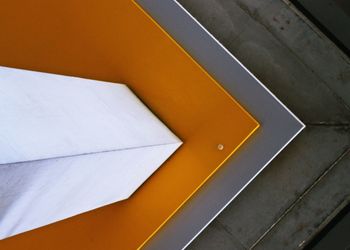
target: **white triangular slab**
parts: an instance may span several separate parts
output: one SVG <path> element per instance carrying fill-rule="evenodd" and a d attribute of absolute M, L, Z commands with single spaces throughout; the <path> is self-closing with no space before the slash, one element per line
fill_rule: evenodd
<path fill-rule="evenodd" d="M 140 147 L 147 145 L 155 145 L 173 143 L 179 141 L 141 102 L 124 84 L 115 84 L 73 77 L 0 67 L 0 164 L 19 162 L 57 157 Z"/>
<path fill-rule="evenodd" d="M 124 84 L 116 84 L 73 77 L 0 67 L 0 234 L 0 238 L 4 238 L 88 211 L 129 197 L 181 144 L 181 142 Z"/>

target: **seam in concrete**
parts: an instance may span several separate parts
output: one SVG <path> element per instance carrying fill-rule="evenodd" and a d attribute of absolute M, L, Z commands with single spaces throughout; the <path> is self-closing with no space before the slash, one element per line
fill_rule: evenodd
<path fill-rule="evenodd" d="M 308 26 L 322 39 L 328 39 L 328 37 L 313 24 L 294 4 L 288 0 L 281 0 Z M 337 51 L 346 64 L 350 64 L 350 62 L 348 56 L 345 54 L 344 54 L 342 50 L 338 49 L 339 48 L 332 43 L 337 49 Z"/>
<path fill-rule="evenodd" d="M 216 220 L 216 223 L 218 223 L 226 233 L 230 235 L 230 237 L 232 237 L 234 241 L 238 243 L 241 247 L 242 249 L 246 249 L 248 250 L 248 247 L 243 244 L 239 239 L 237 239 L 227 226 L 223 224 L 218 220 Z"/>
<path fill-rule="evenodd" d="M 330 166 L 330 167 L 325 170 L 310 186 L 306 188 L 304 192 L 291 204 L 275 222 L 257 239 L 252 245 L 249 249 L 254 249 L 268 234 L 272 229 L 282 221 L 282 219 L 286 217 L 301 201 L 307 194 L 309 194 L 314 187 L 323 180 L 323 179 L 329 172 L 333 170 L 336 165 L 349 153 L 350 153 L 350 147 L 343 151 L 343 152 Z"/>
<path fill-rule="evenodd" d="M 332 210 L 330 214 L 324 219 L 313 233 L 306 239 L 301 242 L 298 246 L 299 248 L 303 248 L 304 247 L 313 240 L 316 235 L 333 219 L 342 209 L 350 203 L 350 196 L 349 196 L 346 198 L 341 202 L 339 204 L 336 208 Z"/>
<path fill-rule="evenodd" d="M 323 84 L 331 93 L 340 104 L 344 106 L 344 108 L 350 112 L 350 108 L 345 102 L 342 97 L 338 96 L 328 85 L 326 81 L 321 77 L 311 68 L 290 48 L 280 39 L 279 39 L 269 27 L 264 24 L 264 21 L 258 19 L 259 13 L 256 11 L 252 12 L 245 6 L 239 2 L 235 4 L 244 11 L 249 17 L 262 26 L 286 49 L 293 55 L 294 55 L 296 59 L 316 77 L 319 81 L 323 83 Z M 339 51 L 338 47 L 337 47 L 332 43 L 334 42 L 329 41 L 332 46 L 338 51 Z M 328 38 L 323 36 L 322 38 L 323 40 L 325 39 L 329 40 Z M 296 14 L 300 19 L 300 15 Z M 290 8 L 289 4 L 287 6 Z M 350 64 L 347 62 L 346 60 L 347 64 Z"/>
<path fill-rule="evenodd" d="M 322 121 L 318 122 L 310 123 L 306 122 L 305 125 L 308 126 L 317 126 L 334 127 L 350 127 L 350 123 L 345 123 L 329 122 L 325 122 Z"/>

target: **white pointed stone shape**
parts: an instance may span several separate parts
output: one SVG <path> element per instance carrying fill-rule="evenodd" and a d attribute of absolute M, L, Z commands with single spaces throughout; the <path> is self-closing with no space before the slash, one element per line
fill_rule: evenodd
<path fill-rule="evenodd" d="M 0 239 L 55 222 L 129 197 L 182 143 L 125 85 L 104 82 L 73 77 L 0 67 Z"/>

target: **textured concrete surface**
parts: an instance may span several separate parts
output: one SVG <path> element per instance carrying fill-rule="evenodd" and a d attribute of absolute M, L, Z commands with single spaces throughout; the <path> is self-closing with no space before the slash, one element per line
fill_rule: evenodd
<path fill-rule="evenodd" d="M 333 34 L 343 45 L 350 53 L 350 32 L 349 28 L 350 22 L 350 1 L 346 0 L 298 0 L 298 3 L 305 8 L 306 8 L 309 13 L 328 30 L 331 30 Z"/>
<path fill-rule="evenodd" d="M 345 201 L 349 202 L 350 186 L 349 182 L 350 164 L 350 155 L 348 151 L 342 155 L 338 162 L 331 167 L 327 173 L 314 184 L 300 200 L 280 222 L 260 241 L 256 245 L 256 249 L 268 249 L 272 247 L 279 249 L 291 249 L 304 246 L 323 221 L 328 220 L 328 217 L 332 215 L 333 209 L 337 210 L 338 206 L 342 206 Z"/>
<path fill-rule="evenodd" d="M 308 246 L 308 249 L 318 250 L 329 249 L 345 249 L 350 250 L 350 240 L 349 236 L 350 228 L 350 205 L 348 205 L 338 213 L 338 214 L 332 221 L 332 222 L 323 229 L 318 236 L 313 239 Z M 322 235 L 322 238 L 319 236 Z"/>
<path fill-rule="evenodd" d="M 349 201 L 350 193 L 350 151 L 350 60 L 286 0 L 181 0 L 180 3 L 197 19 L 254 74 L 294 112 L 307 124 L 306 130 L 269 165 L 241 194 L 187 249 L 295 249 L 301 248 Z"/>

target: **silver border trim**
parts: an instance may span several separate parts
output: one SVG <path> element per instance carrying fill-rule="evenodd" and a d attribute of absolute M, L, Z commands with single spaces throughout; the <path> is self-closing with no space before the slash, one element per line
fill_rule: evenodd
<path fill-rule="evenodd" d="M 135 0 L 139 5 L 149 14 L 210 74 L 245 108 L 258 120 L 261 126 L 255 134 L 240 148 L 238 153 L 234 154 L 217 172 L 167 223 L 156 235 L 147 242 L 143 249 L 185 249 L 238 195 L 305 127 L 303 123 L 241 63 L 211 34 L 186 10 L 175 0 Z"/>

